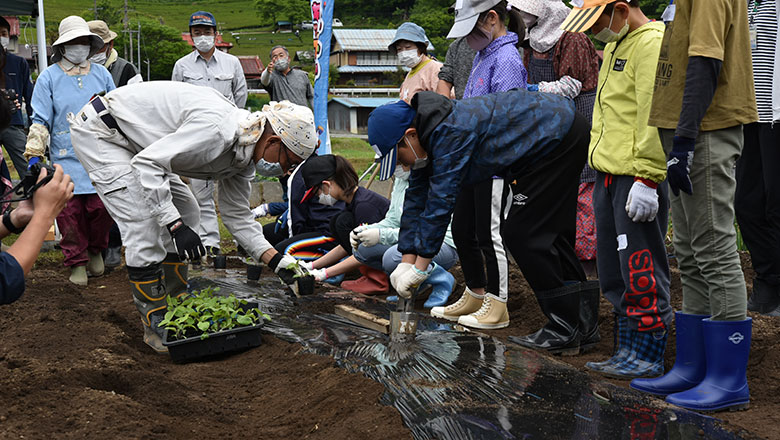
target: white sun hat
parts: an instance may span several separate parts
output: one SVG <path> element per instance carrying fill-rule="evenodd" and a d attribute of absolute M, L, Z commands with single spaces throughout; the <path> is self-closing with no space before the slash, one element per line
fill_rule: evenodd
<path fill-rule="evenodd" d="M 71 41 L 77 38 L 85 36 L 90 37 L 90 44 L 91 48 L 89 58 L 104 46 L 103 40 L 96 34 L 90 31 L 88 24 L 82 17 L 76 16 L 68 16 L 61 21 L 59 25 L 58 38 L 52 45 L 53 50 L 52 61 L 56 63 L 62 59 L 62 46 Z"/>

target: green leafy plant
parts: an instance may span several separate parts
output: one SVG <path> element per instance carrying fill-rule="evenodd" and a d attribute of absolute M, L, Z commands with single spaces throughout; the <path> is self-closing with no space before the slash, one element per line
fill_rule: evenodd
<path fill-rule="evenodd" d="M 302 277 L 307 276 L 310 274 L 297 263 L 291 263 L 287 265 L 286 269 L 295 272 L 294 278 L 298 278 Z"/>
<path fill-rule="evenodd" d="M 215 295 L 219 288 L 210 288 L 194 291 L 190 295 L 180 298 L 169 297 L 167 300 L 168 308 L 164 318 L 159 325 L 174 333 L 175 339 L 181 339 L 199 331 L 201 332 L 201 339 L 207 338 L 209 334 L 236 327 L 253 325 L 261 319 L 271 320 L 269 316 L 255 308 L 244 310 L 241 306 L 246 305 L 247 301 L 238 299 L 232 294 L 226 297 Z"/>

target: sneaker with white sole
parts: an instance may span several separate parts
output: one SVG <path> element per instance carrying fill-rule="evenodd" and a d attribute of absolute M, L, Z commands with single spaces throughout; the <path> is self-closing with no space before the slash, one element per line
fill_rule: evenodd
<path fill-rule="evenodd" d="M 458 319 L 458 324 L 469 327 L 483 329 L 498 329 L 507 327 L 509 324 L 509 317 L 506 302 L 502 301 L 495 295 L 487 293 L 484 298 L 481 307 L 476 311 L 470 314 L 462 316 Z"/>
<path fill-rule="evenodd" d="M 474 294 L 467 286 L 464 292 L 458 301 L 446 307 L 433 307 L 430 312 L 431 316 L 457 322 L 461 316 L 470 314 L 479 310 L 483 302 L 483 295 Z"/>

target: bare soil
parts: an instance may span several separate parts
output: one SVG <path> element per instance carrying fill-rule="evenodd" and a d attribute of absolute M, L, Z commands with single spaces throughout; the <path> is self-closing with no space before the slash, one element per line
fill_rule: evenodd
<path fill-rule="evenodd" d="M 334 365 L 332 359 L 302 352 L 301 347 L 264 334 L 263 346 L 240 354 L 205 363 L 174 365 L 167 356 L 154 355 L 141 341 L 142 327 L 130 297 L 126 273 L 123 268 L 100 278 L 90 279 L 89 288 L 78 288 L 67 281 L 67 269 L 57 264 L 39 264 L 31 271 L 23 299 L 4 307 L 0 320 L 0 402 L 0 438 L 90 438 L 99 435 L 108 438 L 180 438 L 193 435 L 202 438 L 306 438 L 383 439 L 410 438 L 410 434 L 396 409 L 379 404 L 383 386 L 361 375 L 348 373 Z M 752 349 L 748 372 L 751 389 L 751 405 L 748 411 L 718 413 L 714 416 L 769 439 L 780 439 L 780 339 L 776 320 L 753 314 Z M 510 328 L 488 333 L 500 338 L 531 333 L 546 323 L 532 292 L 515 266 L 510 269 Z M 601 341 L 595 350 L 581 356 L 557 358 L 595 376 L 584 367 L 585 362 L 605 359 L 612 355 L 612 306 L 602 298 L 600 314 Z M 329 301 L 309 304 L 310 312 L 333 313 L 333 305 L 350 301 L 334 294 Z M 682 305 L 679 274 L 672 260 L 672 306 L 678 311 Z M 672 368 L 675 354 L 675 337 L 672 329 L 666 352 L 666 368 Z M 750 292 L 752 275 L 749 257 L 743 254 L 743 265 Z M 452 270 L 458 281 L 454 296 L 464 289 L 459 266 Z M 628 381 L 609 380 L 616 385 L 627 387 Z M 329 289 L 317 288 L 318 295 Z M 236 267 L 229 258 L 228 267 Z"/>
<path fill-rule="evenodd" d="M 0 438 L 74 438 L 159 439 L 179 438 L 284 439 L 394 439 L 411 437 L 396 409 L 378 403 L 385 388 L 360 374 L 351 374 L 336 366 L 332 359 L 302 352 L 301 346 L 263 335 L 263 345 L 247 352 L 209 362 L 173 365 L 168 356 L 154 354 L 142 341 L 142 327 L 131 298 L 125 269 L 97 278 L 91 278 L 86 289 L 68 283 L 68 271 L 59 264 L 37 265 L 28 277 L 26 293 L 18 302 L 1 308 L 0 329 Z"/>

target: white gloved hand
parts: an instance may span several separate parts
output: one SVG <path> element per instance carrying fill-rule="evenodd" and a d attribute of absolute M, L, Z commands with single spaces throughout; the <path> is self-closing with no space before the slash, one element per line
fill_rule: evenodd
<path fill-rule="evenodd" d="M 313 276 L 315 280 L 315 281 L 319 282 L 323 281 L 328 278 L 327 271 L 328 270 L 324 268 L 322 269 L 313 269 L 309 271 L 309 274 Z"/>
<path fill-rule="evenodd" d="M 269 204 L 261 204 L 252 210 L 255 219 L 267 216 L 269 212 L 268 205 Z"/>
<path fill-rule="evenodd" d="M 380 239 L 380 228 L 367 228 L 356 234 L 358 239 L 363 246 L 369 247 L 373 246 L 379 243 Z"/>
<path fill-rule="evenodd" d="M 361 242 L 357 235 L 367 228 L 364 227 L 366 226 L 361 225 L 353 229 L 350 233 L 350 243 L 353 249 L 357 249 Z"/>
<path fill-rule="evenodd" d="M 413 265 L 409 263 L 405 263 L 401 262 L 391 274 L 389 278 L 392 286 L 397 290 L 396 285 L 397 287 L 397 280 L 400 276 L 413 267 Z"/>
<path fill-rule="evenodd" d="M 412 293 L 416 291 L 420 284 L 428 278 L 430 274 L 430 270 L 423 272 L 413 266 L 395 279 L 396 281 L 395 289 L 400 296 L 407 299 L 411 297 Z"/>
<path fill-rule="evenodd" d="M 658 209 L 658 195 L 656 189 L 650 187 L 638 180 L 633 183 L 628 196 L 625 209 L 629 217 L 635 222 L 645 222 L 652 221 L 656 216 Z"/>
<path fill-rule="evenodd" d="M 309 272 L 310 272 L 314 269 L 313 267 L 314 261 L 310 262 L 299 260 L 298 263 L 299 266 L 305 269 Z"/>
<path fill-rule="evenodd" d="M 292 264 L 298 264 L 298 260 L 294 257 L 288 254 L 284 254 L 282 258 L 277 266 L 274 270 L 274 272 L 278 274 L 281 269 L 286 269 Z"/>

